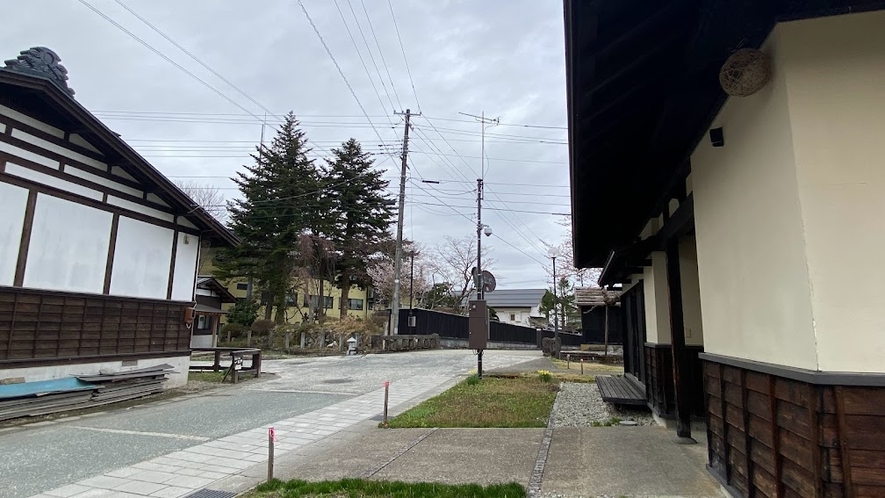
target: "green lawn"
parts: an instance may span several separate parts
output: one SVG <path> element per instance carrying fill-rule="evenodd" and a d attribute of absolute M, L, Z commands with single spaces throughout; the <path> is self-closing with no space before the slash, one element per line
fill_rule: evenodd
<path fill-rule="evenodd" d="M 449 485 L 433 483 L 414 483 L 371 481 L 355 479 L 346 479 L 339 481 L 310 482 L 295 480 L 287 482 L 275 481 L 261 485 L 254 491 L 244 496 L 248 498 L 379 498 L 383 497 L 402 498 L 510 498 L 525 497 L 526 491 L 524 487 L 515 483 L 483 487 L 478 485 Z"/>
<path fill-rule="evenodd" d="M 545 427 L 559 388 L 557 381 L 543 382 L 535 375 L 511 378 L 486 377 L 477 383 L 469 379 L 462 382 L 440 395 L 430 399 L 390 420 L 389 427 L 394 428 L 438 427 L 445 428 L 512 428 Z"/>

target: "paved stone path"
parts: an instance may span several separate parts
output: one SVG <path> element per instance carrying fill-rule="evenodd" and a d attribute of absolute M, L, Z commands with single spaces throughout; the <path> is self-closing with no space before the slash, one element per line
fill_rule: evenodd
<path fill-rule="evenodd" d="M 220 437 L 205 430 L 183 430 L 181 426 L 165 429 L 163 416 L 140 418 L 121 427 L 122 417 L 109 417 L 101 424 L 77 420 L 60 425 L 68 430 L 75 429 L 92 435 L 89 439 L 108 436 L 133 438 L 146 437 L 175 442 L 155 457 L 128 465 L 116 467 L 97 475 L 33 495 L 34 498 L 85 498 L 145 496 L 177 498 L 203 488 L 233 491 L 242 491 L 264 480 L 266 474 L 268 427 L 274 425 L 279 440 L 275 447 L 275 457 L 285 459 L 288 454 L 301 454 L 326 438 L 337 437 L 380 415 L 383 407 L 383 386 L 358 396 L 338 390 L 339 384 L 305 383 L 284 382 L 298 378 L 299 372 L 324 378 L 341 377 L 341 370 L 326 371 L 322 364 L 332 365 L 341 360 L 324 359 L 314 362 L 280 361 L 282 377 L 254 385 L 247 391 L 233 391 L 230 400 L 272 392 L 316 393 L 318 389 L 328 389 L 334 403 L 287 418 L 277 419 L 268 424 L 254 423 L 253 428 Z M 446 389 L 465 375 L 472 356 L 462 352 L 386 355 L 381 361 L 387 369 L 401 367 L 387 372 L 372 368 L 372 379 L 392 378 L 389 401 L 391 414 L 398 413 Z M 534 355 L 501 353 L 490 358 L 492 365 L 504 366 L 534 359 Z M 211 408 L 202 414 L 199 408 L 204 399 L 198 396 L 189 396 L 198 408 L 192 411 L 194 424 L 210 425 L 214 423 Z M 409 362 L 418 364 L 409 375 Z M 51 425 L 39 429 L 53 430 Z M 163 410 L 161 406 L 149 410 Z"/>

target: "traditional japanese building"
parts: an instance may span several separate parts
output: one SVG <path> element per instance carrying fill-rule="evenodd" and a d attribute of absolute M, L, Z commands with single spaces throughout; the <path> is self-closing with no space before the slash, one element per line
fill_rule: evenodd
<path fill-rule="evenodd" d="M 169 364 L 177 371 L 166 385 L 172 387 L 186 382 L 190 350 L 197 266 L 201 247 L 235 244 L 237 239 L 78 102 L 68 85 L 66 71 L 53 51 L 40 47 L 27 50 L 0 69 L 0 296 L 0 379 L 29 382 L 97 372 Z"/>
<path fill-rule="evenodd" d="M 692 415 L 706 424 L 710 472 L 735 496 L 885 496 L 885 270 L 880 262 L 885 242 L 885 42 L 885 5 L 878 1 L 794 0 L 715 1 L 565 0 L 568 113 L 575 260 L 580 267 L 604 267 L 600 285 L 623 284 L 625 368 L 657 414 L 674 418 L 679 442 L 691 442 Z M 619 206 L 599 218 L 598 205 Z"/>

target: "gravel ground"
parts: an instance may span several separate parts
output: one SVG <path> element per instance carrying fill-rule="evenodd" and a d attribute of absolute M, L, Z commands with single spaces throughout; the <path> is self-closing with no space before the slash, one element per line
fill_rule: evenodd
<path fill-rule="evenodd" d="M 656 425 L 649 411 L 625 408 L 617 408 L 604 402 L 595 383 L 562 383 L 553 408 L 554 427 L 590 427 L 595 425 L 611 423 L 614 418 L 626 421 L 634 421 L 640 426 L 649 426 Z"/>

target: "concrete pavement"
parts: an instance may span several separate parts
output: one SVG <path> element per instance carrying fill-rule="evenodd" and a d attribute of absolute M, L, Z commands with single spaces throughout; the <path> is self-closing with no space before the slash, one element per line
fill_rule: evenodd
<path fill-rule="evenodd" d="M 383 401 L 382 381 L 391 380 L 391 407 L 405 409 L 449 387 L 475 366 L 475 356 L 469 351 L 428 351 L 360 357 L 329 357 L 266 362 L 266 368 L 279 374 L 270 379 L 144 405 L 88 416 L 67 418 L 15 427 L 0 433 L 0 488 L 4 497 L 21 498 L 33 495 L 59 497 L 142 496 L 179 497 L 201 488 L 243 490 L 263 479 L 266 456 L 267 426 L 274 425 L 281 439 L 276 454 L 283 459 L 331 436 L 346 435 L 352 428 L 380 414 Z M 503 351 L 486 354 L 486 363 L 497 368 L 537 358 L 540 353 Z"/>

